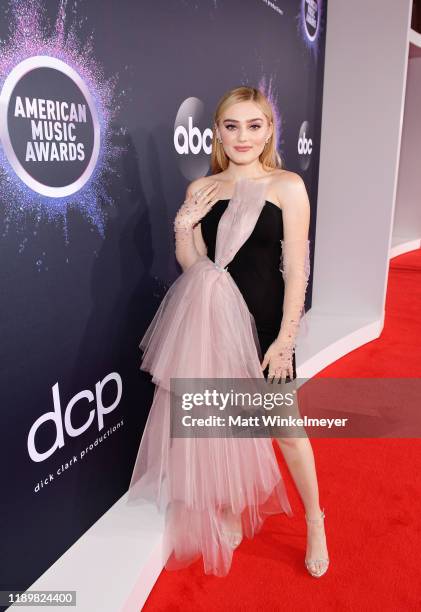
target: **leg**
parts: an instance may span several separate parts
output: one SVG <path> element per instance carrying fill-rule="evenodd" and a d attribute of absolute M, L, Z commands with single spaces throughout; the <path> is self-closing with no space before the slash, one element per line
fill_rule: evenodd
<path fill-rule="evenodd" d="M 307 528 L 307 537 L 306 560 L 308 560 L 308 568 L 313 575 L 320 575 L 327 570 L 327 564 L 321 559 L 328 559 L 328 554 L 322 513 L 319 502 L 319 492 L 314 455 L 310 441 L 307 436 L 295 438 L 291 437 L 276 438 L 295 484 L 299 492 L 305 509 Z M 260 342 L 264 353 L 272 340 L 267 336 L 260 334 Z M 293 352 L 293 379 L 296 379 L 296 356 Z M 263 374 L 267 381 L 269 370 L 267 366 Z M 311 559 L 319 559 L 319 561 L 311 561 Z M 287 377 L 287 382 L 291 381 Z"/>
<path fill-rule="evenodd" d="M 313 518 L 321 513 L 319 502 L 319 494 L 314 455 L 309 438 L 275 438 L 282 452 L 292 477 L 301 497 L 306 513 L 309 518 Z"/>
<path fill-rule="evenodd" d="M 309 438 L 276 438 L 295 484 L 299 492 L 305 508 L 306 516 L 311 521 L 307 523 L 307 538 L 306 559 L 319 559 L 328 558 L 325 531 L 319 503 L 319 492 L 313 451 Z M 320 561 L 316 561 L 311 564 L 311 570 L 318 574 L 324 571 L 327 564 Z"/>
<path fill-rule="evenodd" d="M 321 512 L 319 504 L 319 495 L 314 456 L 310 442 L 307 437 L 281 437 L 276 439 L 280 447 L 303 502 L 307 516 L 311 518 L 318 516 Z M 293 379 L 296 379 L 296 368 L 295 351 L 293 357 Z M 267 366 L 263 374 L 267 381 L 269 370 Z M 263 349 L 267 350 L 266 341 Z M 298 401 L 297 403 L 298 416 L 299 416 Z"/>

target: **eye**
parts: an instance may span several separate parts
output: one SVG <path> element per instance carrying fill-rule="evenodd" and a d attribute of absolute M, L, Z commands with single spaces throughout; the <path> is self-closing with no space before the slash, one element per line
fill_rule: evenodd
<path fill-rule="evenodd" d="M 261 124 L 251 124 L 249 127 L 253 128 L 253 131 L 255 131 L 261 128 L 262 127 Z M 237 126 L 233 124 L 226 124 L 225 127 L 227 130 L 232 131 L 231 128 L 236 129 Z"/>

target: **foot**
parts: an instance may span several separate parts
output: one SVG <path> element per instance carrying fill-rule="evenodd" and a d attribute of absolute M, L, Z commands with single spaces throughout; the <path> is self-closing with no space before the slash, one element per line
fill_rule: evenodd
<path fill-rule="evenodd" d="M 221 511 L 222 527 L 222 533 L 233 549 L 239 546 L 241 542 L 243 537 L 242 528 L 241 515 L 234 515 L 230 508 L 226 508 Z"/>
<path fill-rule="evenodd" d="M 328 555 L 324 525 L 324 511 L 321 511 L 319 516 L 315 515 L 310 517 L 306 516 L 307 530 L 307 543 L 305 563 L 307 569 L 312 576 L 319 577 L 326 573 L 329 565 L 329 559 Z"/>

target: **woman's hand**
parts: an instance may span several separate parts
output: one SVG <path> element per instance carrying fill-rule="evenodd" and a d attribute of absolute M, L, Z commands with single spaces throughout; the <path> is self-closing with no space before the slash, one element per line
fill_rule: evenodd
<path fill-rule="evenodd" d="M 284 341 L 277 339 L 270 345 L 265 354 L 261 365 L 262 373 L 269 364 L 268 382 L 278 383 L 280 379 L 284 384 L 288 375 L 292 381 L 293 377 L 293 364 L 292 360 L 294 348 L 294 344 L 289 341 Z"/>
<path fill-rule="evenodd" d="M 207 213 L 212 207 L 217 200 L 217 195 L 220 184 L 218 181 L 214 181 L 209 185 L 207 185 L 198 190 L 185 200 L 183 204 L 179 209 L 174 220 L 174 231 L 192 229 Z"/>

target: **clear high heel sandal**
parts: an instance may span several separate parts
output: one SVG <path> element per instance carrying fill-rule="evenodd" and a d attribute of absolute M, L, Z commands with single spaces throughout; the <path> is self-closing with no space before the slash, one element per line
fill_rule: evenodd
<path fill-rule="evenodd" d="M 307 570 L 312 576 L 317 577 L 321 577 L 326 573 L 329 566 L 329 558 L 328 557 L 324 558 L 305 558 L 305 565 Z M 305 516 L 307 524 L 313 523 L 317 523 L 325 518 L 324 507 L 319 518 L 314 519 L 310 519 Z M 321 571 L 317 571 L 314 564 L 318 562 L 323 563 Z"/>
<path fill-rule="evenodd" d="M 226 509 L 226 510 L 222 512 L 222 533 L 225 538 L 229 543 L 232 549 L 237 548 L 241 542 L 243 538 L 242 525 L 241 520 L 241 516 L 233 515 L 231 511 Z"/>

